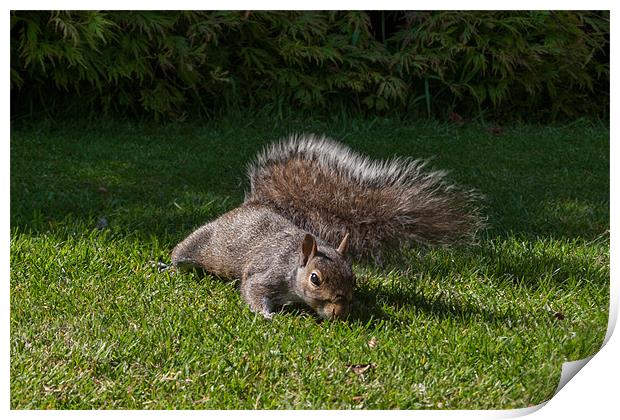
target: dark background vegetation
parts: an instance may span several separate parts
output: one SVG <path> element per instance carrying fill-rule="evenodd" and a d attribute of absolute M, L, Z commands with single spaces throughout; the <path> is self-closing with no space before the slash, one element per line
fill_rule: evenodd
<path fill-rule="evenodd" d="M 388 114 L 409 117 L 432 117 L 444 119 L 545 122 L 581 118 L 608 119 L 609 107 L 609 11 L 372 11 L 219 11 L 12 11 L 11 16 L 11 84 L 13 117 L 36 116 L 116 116 L 179 120 L 189 117 L 213 117 L 240 111 L 262 112 L 281 117 L 296 113 L 343 113 L 363 116 Z"/>

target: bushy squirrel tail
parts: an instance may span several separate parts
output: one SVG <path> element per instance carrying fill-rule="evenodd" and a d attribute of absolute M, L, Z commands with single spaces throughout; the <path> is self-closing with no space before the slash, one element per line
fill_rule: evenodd
<path fill-rule="evenodd" d="M 248 167 L 250 191 L 246 193 L 245 203 L 258 203 L 268 206 L 303 229 L 316 235 L 336 247 L 345 233 L 349 233 L 349 253 L 358 258 L 369 257 L 380 258 L 382 251 L 416 243 L 427 245 L 447 245 L 471 241 L 483 222 L 477 207 L 478 196 L 475 192 L 458 188 L 446 180 L 444 171 L 425 171 L 426 161 L 403 158 L 394 158 L 387 160 L 372 160 L 329 138 L 306 135 L 297 135 L 274 144 L 262 151 Z"/>

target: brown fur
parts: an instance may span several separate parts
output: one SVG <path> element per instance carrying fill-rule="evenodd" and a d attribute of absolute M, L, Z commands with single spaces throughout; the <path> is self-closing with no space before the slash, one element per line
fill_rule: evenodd
<path fill-rule="evenodd" d="M 350 252 L 357 257 L 378 256 L 386 249 L 393 250 L 412 243 L 431 245 L 446 245 L 471 241 L 475 233 L 483 224 L 476 206 L 477 193 L 458 188 L 446 181 L 444 171 L 424 171 L 425 162 L 400 158 L 384 161 L 371 160 L 330 139 L 305 136 L 291 138 L 264 151 L 250 167 L 249 174 L 251 189 L 246 195 L 246 203 L 260 203 L 273 209 L 300 227 L 335 245 L 346 231 L 350 234 Z"/>

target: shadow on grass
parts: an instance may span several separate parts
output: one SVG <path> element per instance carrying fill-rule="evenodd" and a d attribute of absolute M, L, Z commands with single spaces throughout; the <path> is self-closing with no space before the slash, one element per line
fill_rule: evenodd
<path fill-rule="evenodd" d="M 355 308 L 350 317 L 351 321 L 366 324 L 375 324 L 383 320 L 389 320 L 394 317 L 384 310 L 384 305 L 390 308 L 390 312 L 398 312 L 399 308 L 414 309 L 436 319 L 459 319 L 464 320 L 473 319 L 480 320 L 489 324 L 511 322 L 517 321 L 507 314 L 493 312 L 470 303 L 459 302 L 440 297 L 427 297 L 420 293 L 389 290 L 380 290 L 377 295 L 376 290 L 360 289 L 357 293 Z"/>
<path fill-rule="evenodd" d="M 109 229 L 120 235 L 131 235 L 148 243 L 154 237 L 170 249 L 198 226 L 240 204 L 245 186 L 245 165 L 264 145 L 293 131 L 290 126 L 265 123 L 240 128 L 237 121 L 207 127 L 196 124 L 156 127 L 143 124 L 113 124 L 73 128 L 61 125 L 44 128 L 34 126 L 13 130 L 11 136 L 11 225 L 22 233 L 68 235 L 77 228 L 94 230 L 100 218 L 105 218 Z M 421 157 L 435 156 L 433 167 L 450 169 L 455 181 L 478 189 L 487 197 L 485 202 L 490 228 L 485 234 L 488 240 L 509 241 L 518 236 L 528 243 L 537 238 L 597 240 L 609 230 L 609 131 L 604 127 L 577 126 L 564 129 L 527 126 L 508 130 L 502 139 L 489 135 L 484 127 L 456 128 L 446 124 L 411 126 L 389 122 L 353 131 L 325 123 L 305 124 L 300 131 L 327 133 L 372 156 L 387 157 L 393 154 Z M 452 255 L 463 268 L 483 270 L 490 276 L 535 288 L 539 279 L 552 273 L 552 281 L 561 284 L 569 274 L 590 266 L 590 262 L 578 256 L 539 255 L 536 250 L 526 248 L 515 252 L 493 249 L 488 245 L 476 254 L 457 251 Z M 473 311 L 490 320 L 497 319 L 498 314 L 440 299 L 383 290 L 380 295 L 394 305 L 413 305 L 436 315 L 465 316 Z M 455 272 L 455 266 L 444 260 L 423 258 L 415 263 L 417 272 L 433 271 L 449 279 Z M 370 306 L 370 313 L 377 317 L 383 316 L 371 293 L 360 289 L 360 298 Z M 400 261 L 392 268 L 404 270 L 412 263 Z"/>
<path fill-rule="evenodd" d="M 275 127 L 266 123 L 240 129 L 234 121 L 210 127 L 191 124 L 162 127 L 126 124 L 77 127 L 26 128 L 13 130 L 11 140 L 11 224 L 23 231 L 45 232 L 56 221 L 70 216 L 80 222 L 94 226 L 99 218 L 106 217 L 112 227 L 147 239 L 153 236 L 176 243 L 194 228 L 240 203 L 246 186 L 245 166 L 262 146 L 295 130 L 287 126 Z M 355 149 L 377 157 L 386 157 L 394 154 L 433 158 L 432 167 L 449 169 L 456 182 L 478 189 L 484 195 L 491 236 L 507 237 L 515 234 L 537 237 L 594 239 L 609 229 L 609 133 L 603 126 L 593 129 L 586 126 L 566 129 L 527 126 L 510 131 L 501 139 L 489 135 L 483 127 L 455 128 L 447 124 L 413 127 L 391 123 L 384 127 L 380 125 L 354 133 L 322 123 L 304 131 L 324 132 L 343 139 Z"/>
<path fill-rule="evenodd" d="M 476 247 L 437 251 L 428 253 L 421 250 L 394 255 L 380 267 L 367 263 L 360 264 L 358 268 L 362 273 L 356 293 L 356 303 L 352 318 L 362 323 L 375 322 L 389 319 L 403 307 L 412 308 L 439 319 L 473 319 L 490 324 L 522 324 L 529 314 L 511 313 L 514 306 L 510 304 L 502 305 L 502 299 L 498 297 L 494 302 L 500 305 L 484 305 L 479 302 L 477 294 L 484 290 L 499 290 L 503 285 L 534 292 L 539 289 L 546 290 L 551 284 L 555 288 L 566 288 L 572 290 L 582 284 L 604 291 L 609 287 L 609 255 L 596 250 L 582 248 L 578 251 L 573 250 L 573 243 L 565 240 L 544 246 L 534 243 L 496 239 Z M 608 232 L 590 244 L 609 242 Z M 468 289 L 475 290 L 471 297 L 463 293 Z M 425 283 L 419 288 L 417 282 Z M 461 292 L 452 293 L 455 288 Z M 510 302 L 512 297 L 503 302 Z"/>

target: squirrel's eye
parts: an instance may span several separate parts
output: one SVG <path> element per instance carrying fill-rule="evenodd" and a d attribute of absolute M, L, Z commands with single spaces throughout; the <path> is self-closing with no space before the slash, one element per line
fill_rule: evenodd
<path fill-rule="evenodd" d="M 321 281 L 317 273 L 313 272 L 310 277 L 311 282 L 316 286 L 319 286 L 321 282 Z"/>

